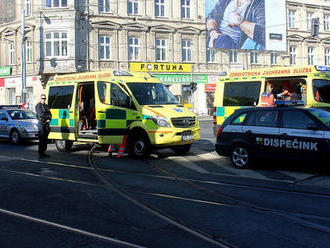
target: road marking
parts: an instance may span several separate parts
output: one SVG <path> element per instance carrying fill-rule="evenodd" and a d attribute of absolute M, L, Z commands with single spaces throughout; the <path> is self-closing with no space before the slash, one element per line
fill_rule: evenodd
<path fill-rule="evenodd" d="M 13 158 L 11 157 L 4 156 L 0 155 L 0 161 L 4 162 L 13 160 Z"/>
<path fill-rule="evenodd" d="M 209 172 L 203 168 L 194 163 L 189 161 L 190 160 L 185 157 L 167 157 L 167 158 L 163 160 L 169 160 L 173 161 L 178 164 L 192 170 L 202 174 L 208 174 L 211 172 Z"/>
<path fill-rule="evenodd" d="M 3 209 L 0 209 L 0 213 L 7 215 L 16 217 L 22 219 L 37 223 L 46 225 L 61 229 L 80 234 L 86 236 L 98 239 L 112 243 L 121 245 L 129 247 L 140 248 L 145 248 L 142 246 L 136 245 L 128 242 L 122 241 L 116 238 L 113 238 L 93 233 L 79 229 L 70 227 L 65 225 L 63 225 L 56 223 L 33 217 L 21 214 L 7 210 Z"/>

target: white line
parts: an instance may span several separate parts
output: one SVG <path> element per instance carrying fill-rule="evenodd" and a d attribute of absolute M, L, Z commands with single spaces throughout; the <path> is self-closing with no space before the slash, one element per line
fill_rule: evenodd
<path fill-rule="evenodd" d="M 72 232 L 76 233 L 90 237 L 103 240 L 109 242 L 136 248 L 144 248 L 146 247 L 137 245 L 127 242 L 101 235 L 81 230 L 76 228 L 72 228 L 67 226 L 44 220 L 21 214 L 3 209 L 0 209 L 0 213 L 1 213 L 19 218 L 38 223 L 66 230 Z"/>
<path fill-rule="evenodd" d="M 199 157 L 205 160 L 207 160 L 207 162 L 211 163 L 220 167 L 223 169 L 233 173 L 241 177 L 256 178 L 256 179 L 269 180 L 269 178 L 263 175 L 258 173 L 251 170 L 242 170 L 234 168 L 228 160 L 230 160 L 228 158 L 214 154 L 214 152 L 210 153 L 202 153 L 206 151 L 198 150 L 198 152 L 202 152 L 199 154 L 195 154 Z M 211 173 L 214 174 L 225 174 L 223 173 Z M 226 165 L 224 166 L 221 165 Z"/>
<path fill-rule="evenodd" d="M 170 160 L 187 168 L 202 174 L 208 174 L 210 173 L 206 170 L 200 167 L 196 164 L 192 162 L 190 162 L 187 158 L 183 157 L 169 157 L 163 160 Z"/>

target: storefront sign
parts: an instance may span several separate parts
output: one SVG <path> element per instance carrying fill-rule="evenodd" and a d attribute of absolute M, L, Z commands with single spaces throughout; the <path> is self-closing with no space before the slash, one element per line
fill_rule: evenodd
<path fill-rule="evenodd" d="M 130 70 L 133 71 L 152 72 L 173 72 L 180 73 L 191 72 L 191 64 L 184 64 L 164 63 L 130 63 Z"/>
<path fill-rule="evenodd" d="M 11 67 L 0 67 L 0 76 L 7 76 L 11 75 Z"/>
<path fill-rule="evenodd" d="M 216 84 L 205 84 L 205 92 L 215 92 L 216 88 Z"/>
<path fill-rule="evenodd" d="M 162 83 L 193 83 L 191 82 L 198 83 L 207 83 L 208 81 L 208 75 L 199 75 L 199 74 L 191 76 L 192 75 L 186 74 L 177 75 L 179 74 L 156 74 L 153 76 L 155 76 L 160 79 Z"/>

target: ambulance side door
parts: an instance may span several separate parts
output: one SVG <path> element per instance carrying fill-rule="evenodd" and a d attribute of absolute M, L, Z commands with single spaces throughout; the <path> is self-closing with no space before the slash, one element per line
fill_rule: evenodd
<path fill-rule="evenodd" d="M 319 152 L 323 148 L 325 140 L 325 132 L 313 118 L 309 115 L 303 111 L 298 109 L 283 109 L 281 112 L 281 117 L 280 138 L 283 145 L 281 149 L 286 157 L 301 158 L 307 158 L 316 157 Z"/>

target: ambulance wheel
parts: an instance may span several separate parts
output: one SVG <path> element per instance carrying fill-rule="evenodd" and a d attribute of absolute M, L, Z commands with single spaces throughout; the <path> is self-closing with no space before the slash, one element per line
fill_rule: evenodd
<path fill-rule="evenodd" d="M 248 149 L 244 144 L 236 144 L 232 147 L 231 154 L 231 161 L 234 166 L 235 167 L 241 169 L 248 168 L 251 163 L 252 158 L 251 155 L 251 154 Z"/>
<path fill-rule="evenodd" d="M 148 134 L 142 133 L 141 134 L 130 136 L 132 137 L 129 137 L 130 146 L 129 153 L 132 156 L 136 158 L 143 158 L 147 157 L 150 153 L 150 147 L 151 147 L 149 139 L 147 135 Z"/>
<path fill-rule="evenodd" d="M 190 151 L 192 144 L 188 144 L 184 145 L 176 146 L 172 147 L 172 150 L 178 155 L 184 155 L 188 153 Z"/>
<path fill-rule="evenodd" d="M 73 144 L 73 142 L 69 140 L 55 140 L 55 145 L 58 151 L 61 152 L 70 152 Z"/>

